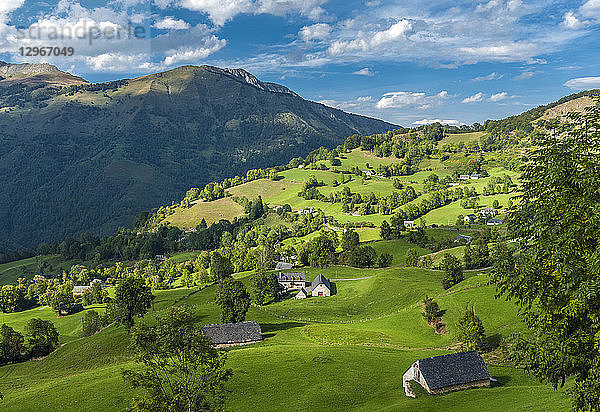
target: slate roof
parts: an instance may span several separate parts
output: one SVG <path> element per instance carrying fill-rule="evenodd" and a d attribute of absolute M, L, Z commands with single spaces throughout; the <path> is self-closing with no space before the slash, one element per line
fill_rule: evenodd
<path fill-rule="evenodd" d="M 422 359 L 418 361 L 420 370 L 428 385 L 431 390 L 435 390 L 450 386 L 466 384 L 472 382 L 480 380 L 490 379 L 491 376 L 481 356 L 475 351 L 468 351 Z"/>
<path fill-rule="evenodd" d="M 279 273 L 278 276 L 278 280 L 281 281 L 305 281 L 306 279 L 305 273 Z"/>
<path fill-rule="evenodd" d="M 293 268 L 293 264 L 284 262 L 278 262 L 276 265 L 275 270 L 286 270 L 291 269 Z"/>
<path fill-rule="evenodd" d="M 306 288 L 307 293 L 309 293 L 320 284 L 324 284 L 327 288 L 331 290 L 331 285 L 328 279 L 327 279 L 321 274 L 319 274 L 311 283 L 309 287 Z"/>
<path fill-rule="evenodd" d="M 87 291 L 91 290 L 91 286 L 74 286 L 72 292 L 74 294 L 82 294 L 86 292 Z"/>
<path fill-rule="evenodd" d="M 204 334 L 209 337 L 214 345 L 227 344 L 244 343 L 258 341 L 262 340 L 262 336 L 260 326 L 257 322 L 253 321 L 244 321 L 246 322 L 219 324 L 211 324 L 203 326 L 201 329 Z"/>

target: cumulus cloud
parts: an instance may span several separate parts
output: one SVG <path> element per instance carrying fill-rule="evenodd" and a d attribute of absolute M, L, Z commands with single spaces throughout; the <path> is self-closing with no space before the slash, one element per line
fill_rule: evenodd
<path fill-rule="evenodd" d="M 583 4 L 579 9 L 579 13 L 584 17 L 596 19 L 600 19 L 600 0 L 589 0 Z"/>
<path fill-rule="evenodd" d="M 483 100 L 483 96 L 484 97 L 482 92 L 479 92 L 462 100 L 462 103 L 469 103 L 480 102 Z"/>
<path fill-rule="evenodd" d="M 154 23 L 153 27 L 158 29 L 169 30 L 186 30 L 190 28 L 190 24 L 180 19 L 176 19 L 170 16 L 168 16 L 161 19 Z"/>
<path fill-rule="evenodd" d="M 364 68 L 359 70 L 352 73 L 356 75 L 369 76 L 369 77 L 374 76 L 374 73 L 367 67 Z"/>
<path fill-rule="evenodd" d="M 446 99 L 450 97 L 447 91 L 442 91 L 435 95 L 428 95 L 424 92 L 410 92 L 400 91 L 398 92 L 392 92 L 384 94 L 382 98 L 376 103 L 376 108 L 381 109 L 412 107 L 423 110 L 439 105 Z"/>
<path fill-rule="evenodd" d="M 441 119 L 428 119 L 426 118 L 421 120 L 415 121 L 412 123 L 415 125 L 424 125 L 428 124 L 437 123 L 449 125 L 454 126 L 459 126 L 465 123 L 463 123 L 455 119 L 449 119 L 445 120 Z"/>
<path fill-rule="evenodd" d="M 369 52 L 391 42 L 394 42 L 406 39 L 407 34 L 411 31 L 412 25 L 408 20 L 402 19 L 386 29 L 372 33 L 366 32 L 359 32 L 354 40 L 344 41 L 339 40 L 332 43 L 327 52 L 333 56 L 361 51 Z"/>
<path fill-rule="evenodd" d="M 504 77 L 504 76 L 505 75 L 494 72 L 493 72 L 488 75 L 484 76 L 479 76 L 472 79 L 470 80 L 474 82 L 485 81 L 498 80 Z"/>
<path fill-rule="evenodd" d="M 175 6 L 206 14 L 215 25 L 220 26 L 231 20 L 237 15 L 246 13 L 251 14 L 270 14 L 280 16 L 284 16 L 296 13 L 314 20 L 325 14 L 325 10 L 320 6 L 327 0 L 155 0 L 154 4 L 160 8 L 166 8 L 171 6 Z"/>
<path fill-rule="evenodd" d="M 563 17 L 563 20 L 562 25 L 570 29 L 580 29 L 586 26 L 586 24 L 580 21 L 573 11 L 568 11 L 570 12 L 565 13 Z"/>
<path fill-rule="evenodd" d="M 302 27 L 297 35 L 304 41 L 321 40 L 325 40 L 329 38 L 331 33 L 332 28 L 329 24 L 323 23 L 313 24 L 315 25 L 306 26 Z"/>
<path fill-rule="evenodd" d="M 600 88 L 600 77 L 583 77 L 579 78 L 575 78 L 571 79 L 564 83 L 565 86 L 574 90 L 584 90 L 596 88 Z"/>
<path fill-rule="evenodd" d="M 215 35 L 206 44 L 204 47 L 199 47 L 183 46 L 173 50 L 168 51 L 164 61 L 165 66 L 171 66 L 182 62 L 189 63 L 196 63 L 224 47 L 226 44 L 226 40 L 217 38 Z"/>
<path fill-rule="evenodd" d="M 507 92 L 500 92 L 498 93 L 492 94 L 489 98 L 490 101 L 495 102 L 496 102 L 512 98 L 515 96 L 509 96 Z"/>

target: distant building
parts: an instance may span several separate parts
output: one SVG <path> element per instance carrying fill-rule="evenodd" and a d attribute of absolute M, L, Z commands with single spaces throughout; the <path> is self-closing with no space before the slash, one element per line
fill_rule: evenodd
<path fill-rule="evenodd" d="M 452 187 L 460 185 L 460 183 L 456 182 L 452 182 L 448 184 L 450 185 L 448 186 Z"/>
<path fill-rule="evenodd" d="M 417 360 L 403 375 L 403 385 L 406 396 L 415 397 L 410 385 L 410 381 L 417 381 L 429 394 L 438 394 L 450 391 L 464 389 L 487 386 L 491 384 L 491 376 L 481 356 L 475 351 L 468 351 Z"/>
<path fill-rule="evenodd" d="M 295 299 L 302 299 L 307 297 L 310 295 L 315 297 L 320 296 L 331 296 L 331 285 L 328 279 L 326 279 L 321 273 L 311 282 L 306 284 L 306 287 L 301 288 L 298 293 L 295 297 Z"/>
<path fill-rule="evenodd" d="M 479 179 L 479 175 L 478 174 L 474 174 L 470 176 L 470 179 L 473 180 L 477 180 Z"/>
<path fill-rule="evenodd" d="M 155 260 L 159 261 L 163 261 L 165 260 L 165 256 L 163 255 L 156 255 L 155 258 Z"/>
<path fill-rule="evenodd" d="M 293 264 L 292 263 L 282 262 L 281 261 L 276 264 L 275 270 L 281 271 L 282 270 L 288 270 L 293 268 Z"/>
<path fill-rule="evenodd" d="M 414 229 L 416 226 L 414 220 L 404 220 L 403 223 L 404 227 L 408 230 Z"/>
<path fill-rule="evenodd" d="M 237 346 L 250 344 L 262 341 L 262 335 L 260 325 L 254 321 L 244 321 L 246 322 L 218 324 L 211 324 L 203 326 L 201 330 L 206 336 L 210 338 L 213 345 L 218 348 L 221 347 Z"/>
<path fill-rule="evenodd" d="M 472 223 L 476 221 L 477 217 L 475 214 L 469 214 L 464 217 L 464 222 L 467 223 Z"/>
<path fill-rule="evenodd" d="M 278 273 L 278 282 L 280 287 L 283 291 L 294 290 L 300 290 L 306 286 L 306 277 L 305 273 Z"/>
<path fill-rule="evenodd" d="M 72 292 L 74 297 L 80 296 L 89 291 L 92 289 L 91 286 L 86 286 L 88 285 L 84 286 L 74 286 Z"/>
<path fill-rule="evenodd" d="M 454 241 L 456 243 L 463 241 L 463 240 L 467 242 L 465 243 L 469 243 L 472 241 L 472 237 L 470 236 L 464 235 L 460 235 L 460 233 Z"/>
<path fill-rule="evenodd" d="M 479 212 L 480 215 L 486 217 L 491 217 L 495 216 L 496 213 L 494 209 L 492 208 L 487 207 L 482 209 Z"/>
<path fill-rule="evenodd" d="M 499 219 L 490 219 L 487 221 L 487 225 L 490 226 L 492 226 L 499 225 L 503 223 L 503 220 Z"/>
<path fill-rule="evenodd" d="M 303 209 L 301 209 L 297 212 L 300 214 L 311 214 L 315 212 L 315 211 L 314 207 L 307 207 Z"/>
<path fill-rule="evenodd" d="M 459 180 L 470 180 L 471 176 L 470 178 L 470 175 L 460 175 L 459 178 Z"/>

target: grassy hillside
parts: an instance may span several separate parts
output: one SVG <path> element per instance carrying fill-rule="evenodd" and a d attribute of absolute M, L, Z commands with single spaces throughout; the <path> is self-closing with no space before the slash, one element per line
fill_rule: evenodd
<path fill-rule="evenodd" d="M 440 272 L 418 269 L 361 270 L 333 266 L 324 270 L 309 269 L 308 278 L 322 272 L 332 278 L 371 278 L 335 282 L 337 294 L 329 298 L 313 298 L 302 301 L 286 300 L 262 308 L 252 307 L 246 318 L 260 322 L 265 340 L 261 343 L 229 350 L 227 365 L 235 372 L 230 382 L 227 409 L 237 411 L 249 410 L 260 404 L 262 410 L 274 411 L 286 408 L 293 410 L 444 410 L 471 411 L 476 404 L 490 411 L 560 411 L 569 407 L 563 391 L 555 391 L 512 367 L 490 365 L 490 372 L 499 382 L 490 388 L 462 391 L 434 397 L 417 389 L 417 400 L 404 396 L 401 376 L 414 360 L 443 353 L 453 343 L 454 323 L 468 301 L 473 303 L 489 335 L 505 336 L 518 328 L 513 304 L 493 299 L 494 287 L 486 285 L 488 278 L 473 276 L 446 293 L 440 288 Z M 44 359 L 0 368 L 0 389 L 5 395 L 3 410 L 11 411 L 32 410 L 79 410 L 112 411 L 126 408 L 135 392 L 120 379 L 120 369 L 134 367 L 123 328 L 110 327 L 92 337 L 79 339 L 81 313 L 54 320 L 68 343 Z M 425 294 L 437 297 L 450 333 L 437 336 L 421 317 L 419 304 Z M 212 302 L 215 290 L 213 286 L 187 297 L 177 304 L 195 305 L 201 324 L 218 321 L 218 309 Z M 189 294 L 190 290 L 184 288 L 159 292 L 153 311 L 143 321 L 150 322 L 178 299 Z M 35 310 L 7 317 L 8 324 L 20 330 L 24 319 L 36 315 Z M 246 274 L 240 277 L 246 283 L 250 282 L 250 276 Z M 53 314 L 35 309 L 51 319 Z"/>

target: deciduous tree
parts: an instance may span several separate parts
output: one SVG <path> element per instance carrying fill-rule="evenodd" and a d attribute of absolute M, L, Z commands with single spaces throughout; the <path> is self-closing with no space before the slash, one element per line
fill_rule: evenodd
<path fill-rule="evenodd" d="M 145 389 L 145 394 L 133 400 L 133 409 L 139 411 L 160 411 L 187 412 L 213 410 L 222 410 L 224 406 L 226 391 L 223 385 L 233 373 L 224 367 L 226 355 L 212 347 L 210 341 L 194 323 L 194 313 L 190 308 L 180 307 L 170 307 L 164 317 L 158 319 L 158 325 L 151 327 L 141 324 L 135 327 L 132 334 L 132 340 L 137 362 L 144 366 L 142 370 L 125 370 L 122 377 L 134 387 Z"/>

